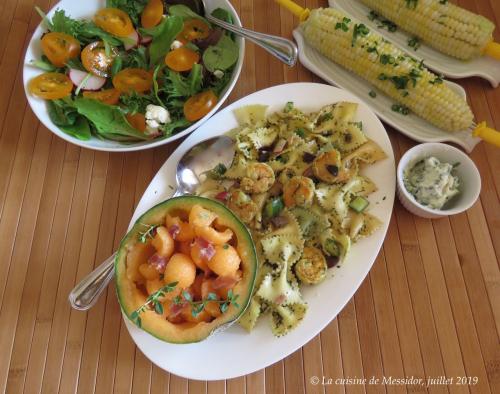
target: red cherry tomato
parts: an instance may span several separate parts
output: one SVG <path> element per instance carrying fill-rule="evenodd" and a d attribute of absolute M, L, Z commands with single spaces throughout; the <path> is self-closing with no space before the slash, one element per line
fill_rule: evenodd
<path fill-rule="evenodd" d="M 95 41 L 84 48 L 81 55 L 82 64 L 86 70 L 95 75 L 102 77 L 109 77 L 112 64 L 114 60 L 118 53 L 116 48 L 112 47 L 109 56 L 106 54 L 106 50 L 103 42 L 99 41 Z"/>

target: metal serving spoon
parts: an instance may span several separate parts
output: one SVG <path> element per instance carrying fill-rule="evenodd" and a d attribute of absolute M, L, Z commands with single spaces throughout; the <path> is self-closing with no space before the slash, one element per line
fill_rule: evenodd
<path fill-rule="evenodd" d="M 187 6 L 195 12 L 214 24 L 233 33 L 248 39 L 257 45 L 261 47 L 286 64 L 293 67 L 296 63 L 298 55 L 298 50 L 297 46 L 293 41 L 277 36 L 257 32 L 236 26 L 216 18 L 206 12 L 207 6 L 205 0 L 168 0 L 166 4 L 182 4 Z"/>
<path fill-rule="evenodd" d="M 193 147 L 185 153 L 178 163 L 176 173 L 177 189 L 172 197 L 188 194 L 193 194 L 200 183 L 200 175 L 221 163 L 228 167 L 231 165 L 235 152 L 235 147 L 234 142 L 230 137 L 224 136 L 220 136 L 203 141 Z M 96 303 L 100 295 L 107 286 L 113 277 L 114 273 L 114 261 L 116 254 L 116 252 L 84 278 L 70 293 L 68 298 L 72 307 L 77 310 L 88 310 Z"/>

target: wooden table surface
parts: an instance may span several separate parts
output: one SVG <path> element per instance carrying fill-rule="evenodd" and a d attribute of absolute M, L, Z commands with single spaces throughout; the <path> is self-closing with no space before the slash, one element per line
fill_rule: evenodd
<path fill-rule="evenodd" d="M 396 202 L 385 243 L 368 277 L 341 313 L 316 338 L 284 360 L 248 376 L 226 381 L 209 382 L 189 381 L 163 371 L 151 364 L 135 347 L 123 323 L 112 285 L 90 313 L 71 311 L 66 297 L 73 286 L 116 248 L 137 203 L 152 177 L 178 143 L 152 150 L 125 154 L 95 152 L 70 145 L 41 126 L 27 105 L 22 84 L 23 55 L 28 41 L 39 20 L 33 5 L 48 10 L 49 0 L 0 0 L 0 392 L 17 393 L 93 393 L 271 393 L 353 393 L 446 392 L 500 393 L 500 278 L 498 262 L 500 254 L 500 153 L 492 147 L 480 143 L 471 156 L 481 172 L 483 185 L 480 200 L 466 213 L 435 221 L 414 217 Z M 261 50 L 248 43 L 244 69 L 229 102 L 266 87 L 293 81 L 319 81 L 303 67 L 287 68 Z M 289 37 L 296 21 L 271 1 L 233 0 L 245 27 Z M 459 81 L 467 90 L 475 116 L 500 129 L 500 89 L 492 89 L 488 83 L 476 78 Z M 461 5 L 490 17 L 500 27 L 500 3 L 496 0 L 460 0 Z M 382 380 L 412 378 L 441 378 L 440 383 L 426 387 L 410 384 L 381 384 Z M 388 128 L 397 158 L 415 143 Z M 340 379 L 379 379 L 379 384 L 340 384 Z M 326 1 L 306 1 L 309 8 L 326 5 Z M 327 383 L 313 385 L 314 376 Z M 218 361 L 216 353 L 207 363 Z M 452 379 L 452 384 L 446 385 L 444 379 Z"/>

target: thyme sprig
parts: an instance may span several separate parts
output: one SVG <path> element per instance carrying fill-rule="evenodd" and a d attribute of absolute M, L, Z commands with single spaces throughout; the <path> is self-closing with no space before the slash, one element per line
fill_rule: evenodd
<path fill-rule="evenodd" d="M 141 223 L 139 224 L 143 226 L 147 229 L 143 232 L 139 232 L 139 241 L 142 243 L 146 243 L 148 239 L 152 239 L 154 236 L 155 230 L 160 226 L 158 225 L 152 225 Z"/>
<path fill-rule="evenodd" d="M 168 293 L 172 292 L 175 288 L 179 282 L 172 282 L 160 288 L 160 289 L 149 296 L 144 304 L 134 311 L 132 313 L 130 316 L 131 319 L 140 329 L 142 325 L 142 321 L 140 315 L 144 312 L 149 309 L 153 309 L 157 314 L 163 314 L 163 305 L 161 299 L 163 297 Z"/>
<path fill-rule="evenodd" d="M 186 291 L 184 291 L 178 296 L 173 299 L 174 304 L 179 305 L 184 303 L 188 303 L 191 307 L 192 312 L 192 316 L 195 318 L 204 310 L 208 302 L 215 302 L 219 304 L 219 308 L 222 314 L 226 312 L 230 305 L 234 305 L 237 309 L 241 306 L 236 302 L 240 295 L 234 295 L 232 288 L 228 292 L 227 299 L 223 299 L 219 300 L 216 294 L 212 292 L 208 293 L 207 298 L 199 301 L 193 301 L 192 297 L 190 293 Z"/>

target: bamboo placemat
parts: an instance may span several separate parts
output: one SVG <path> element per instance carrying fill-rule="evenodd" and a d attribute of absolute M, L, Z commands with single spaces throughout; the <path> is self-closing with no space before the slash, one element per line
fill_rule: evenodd
<path fill-rule="evenodd" d="M 278 393 L 397 393 L 401 392 L 500 393 L 500 278 L 498 260 L 500 253 L 500 153 L 492 147 L 480 144 L 471 156 L 481 171 L 483 186 L 480 200 L 466 213 L 434 222 L 414 217 L 396 203 L 386 241 L 368 277 L 338 317 L 311 342 L 282 361 L 246 377 L 220 382 L 192 382 L 167 373 L 152 365 L 135 347 L 123 324 L 112 286 L 89 313 L 71 311 L 66 298 L 72 286 L 116 248 L 138 201 L 153 175 L 178 144 L 174 144 L 154 150 L 127 154 L 110 154 L 82 149 L 66 143 L 41 126 L 27 105 L 22 84 L 22 67 L 25 48 L 39 20 L 33 5 L 48 10 L 49 0 L 1 0 L 0 11 L 0 392 L 89 393 Z M 244 69 L 229 102 L 265 87 L 293 81 L 319 81 L 303 67 L 288 68 L 248 43 Z M 289 37 L 297 21 L 270 0 L 232 0 L 246 27 Z M 487 82 L 477 79 L 458 81 L 466 89 L 475 115 L 500 129 L 500 89 L 493 90 Z M 459 0 L 461 5 L 490 17 L 500 27 L 500 3 L 496 0 Z M 397 158 L 415 143 L 388 128 Z M 428 388 L 412 384 L 410 378 L 437 379 Z M 326 6 L 327 1 L 306 1 L 308 7 Z M 366 379 L 366 385 L 359 384 L 353 379 Z M 207 363 L 218 361 L 216 353 Z"/>

